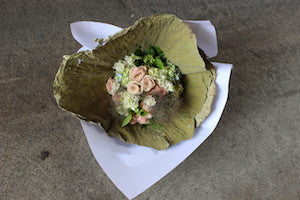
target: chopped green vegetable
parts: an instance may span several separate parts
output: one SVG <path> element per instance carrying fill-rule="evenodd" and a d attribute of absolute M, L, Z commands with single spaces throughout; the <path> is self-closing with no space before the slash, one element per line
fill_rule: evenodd
<path fill-rule="evenodd" d="M 130 111 L 129 110 L 128 114 L 124 120 L 123 119 L 122 127 L 126 126 L 129 122 L 130 124 L 130 122 L 132 118 L 132 112 Z"/>
<path fill-rule="evenodd" d="M 156 57 L 155 60 L 155 64 L 157 68 L 162 69 L 164 68 L 164 65 L 162 61 L 159 57 Z"/>

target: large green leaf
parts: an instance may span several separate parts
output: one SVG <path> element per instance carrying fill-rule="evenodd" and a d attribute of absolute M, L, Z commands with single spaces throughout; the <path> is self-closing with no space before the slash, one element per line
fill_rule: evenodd
<path fill-rule="evenodd" d="M 121 124 L 121 122 L 117 120 L 114 120 L 106 131 L 107 131 L 108 135 L 115 137 L 118 137 L 128 143 L 136 144 L 144 146 L 152 147 L 159 150 L 166 149 L 170 145 L 166 138 L 166 132 L 165 130 L 161 130 L 155 129 L 149 126 L 145 127 L 137 124 L 123 127 L 122 129 Z"/>
<path fill-rule="evenodd" d="M 54 95 L 59 106 L 64 109 L 74 114 L 80 118 L 97 123 L 101 123 L 103 127 L 108 127 L 112 117 L 111 96 L 106 92 L 105 84 L 107 80 L 113 73 L 113 69 L 105 70 L 94 63 L 94 59 L 88 56 L 84 53 L 78 53 L 71 56 L 65 57 L 63 62 L 56 76 L 54 83 Z"/>
<path fill-rule="evenodd" d="M 198 54 L 197 43 L 195 35 L 187 25 L 174 15 L 162 14 L 139 19 L 133 26 L 124 29 L 109 38 L 109 42 L 105 45 L 103 51 L 110 55 L 121 55 L 120 60 L 125 55 L 132 53 L 137 49 L 145 50 L 152 46 L 159 46 L 165 54 L 169 60 L 180 68 L 181 72 L 185 74 L 199 72 L 205 70 L 205 64 L 201 56 Z M 99 46 L 98 49 L 102 49 L 104 47 Z"/>
<path fill-rule="evenodd" d="M 106 44 L 97 46 L 93 51 L 87 51 L 74 54 L 70 56 L 65 56 L 56 76 L 54 83 L 54 95 L 59 106 L 63 109 L 70 112 L 79 118 L 99 124 L 103 127 L 110 136 L 116 136 L 128 142 L 151 147 L 158 149 L 164 149 L 179 142 L 193 137 L 195 125 L 199 125 L 206 117 L 210 111 L 210 106 L 213 98 L 215 73 L 213 68 L 203 55 L 200 55 L 197 49 L 195 36 L 191 31 L 187 25 L 174 15 L 157 15 L 139 19 L 133 26 L 126 28 L 110 37 Z M 161 123 L 163 128 L 160 130 L 155 129 L 150 126 L 144 127 L 140 125 L 131 125 L 121 128 L 122 121 L 116 117 L 115 112 L 111 103 L 111 97 L 107 92 L 105 86 L 107 79 L 113 75 L 113 71 L 112 67 L 113 63 L 123 58 L 138 49 L 145 50 L 152 46 L 158 46 L 162 49 L 169 60 L 179 67 L 184 74 L 183 90 L 183 106 L 172 116 L 170 116 L 170 121 Z"/>
<path fill-rule="evenodd" d="M 202 111 L 202 107 L 205 102 L 210 105 L 211 103 L 210 99 L 212 100 L 211 98 L 207 98 L 214 95 L 214 79 L 215 75 L 214 70 L 205 70 L 207 71 L 193 74 L 184 75 L 186 76 L 183 79 L 184 83 L 183 104 L 183 112 L 187 113 L 187 115 L 194 118 L 197 116 L 201 115 L 200 111 Z"/>

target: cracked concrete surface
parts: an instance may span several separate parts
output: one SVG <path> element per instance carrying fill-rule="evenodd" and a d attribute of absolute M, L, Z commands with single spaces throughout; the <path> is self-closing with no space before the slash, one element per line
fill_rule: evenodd
<path fill-rule="evenodd" d="M 215 0 L 205 1 L 188 0 L 176 1 L 126 1 L 122 0 L 104 1 L 17 1 L 6 0 L 0 4 L 0 145 L 0 200 L 29 199 L 125 199 L 124 195 L 113 185 L 97 163 L 90 150 L 78 120 L 57 108 L 52 93 L 52 83 L 63 54 L 75 53 L 81 47 L 72 37 L 69 28 L 71 22 L 86 20 L 102 21 L 124 27 L 130 25 L 140 17 L 160 13 L 173 13 L 183 19 L 210 19 L 217 29 L 219 48 L 219 54 L 213 61 L 233 63 L 235 67 L 232 73 L 229 99 L 220 123 L 212 135 L 187 159 L 169 174 L 145 192 L 137 197 L 136 200 L 181 199 L 192 200 L 205 199 L 287 199 L 296 200 L 300 199 L 300 151 L 299 147 L 300 117 L 300 62 L 299 45 L 300 39 L 299 28 L 299 4 L 298 0 L 276 1 L 266 0 L 219 1 Z"/>

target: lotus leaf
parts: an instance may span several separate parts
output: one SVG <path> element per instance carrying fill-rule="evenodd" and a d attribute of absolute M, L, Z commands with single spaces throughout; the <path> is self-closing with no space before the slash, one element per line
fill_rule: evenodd
<path fill-rule="evenodd" d="M 199 126 L 202 121 L 208 116 L 215 91 L 215 85 L 214 81 L 216 76 L 215 70 L 202 52 L 198 50 L 195 36 L 187 25 L 174 15 L 164 14 L 142 18 L 129 27 L 109 37 L 104 45 L 100 44 L 91 51 L 85 51 L 65 56 L 55 78 L 54 85 L 54 95 L 57 102 L 60 107 L 81 119 L 98 124 L 104 129 L 109 136 L 118 137 L 127 142 L 150 147 L 160 150 L 164 149 L 181 141 L 189 139 L 193 136 L 195 127 Z M 183 101 L 182 105 L 173 116 L 170 116 L 170 121 L 161 123 L 161 130 L 150 126 L 133 125 L 121 127 L 122 122 L 115 117 L 114 110 L 111 101 L 111 97 L 106 90 L 105 83 L 113 74 L 112 65 L 117 61 L 132 53 L 137 49 L 145 50 L 152 46 L 156 46 L 160 47 L 171 62 L 178 66 L 183 74 L 183 92 L 182 97 Z"/>

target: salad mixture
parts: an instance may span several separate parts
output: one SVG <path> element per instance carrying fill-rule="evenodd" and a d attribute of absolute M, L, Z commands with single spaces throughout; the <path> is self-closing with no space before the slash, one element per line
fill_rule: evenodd
<path fill-rule="evenodd" d="M 161 117 L 160 112 L 167 112 L 168 109 L 172 109 L 172 105 L 176 105 L 178 99 L 183 90 L 182 85 L 180 81 L 181 73 L 178 67 L 168 61 L 162 50 L 158 46 L 154 46 L 145 51 L 139 49 L 129 56 L 125 56 L 125 58 L 114 63 L 113 67 L 114 71 L 114 77 L 109 78 L 106 84 L 106 89 L 111 96 L 114 103 L 114 107 L 117 113 L 121 116 L 123 121 L 122 126 L 138 124 L 148 125 L 157 123 Z"/>

